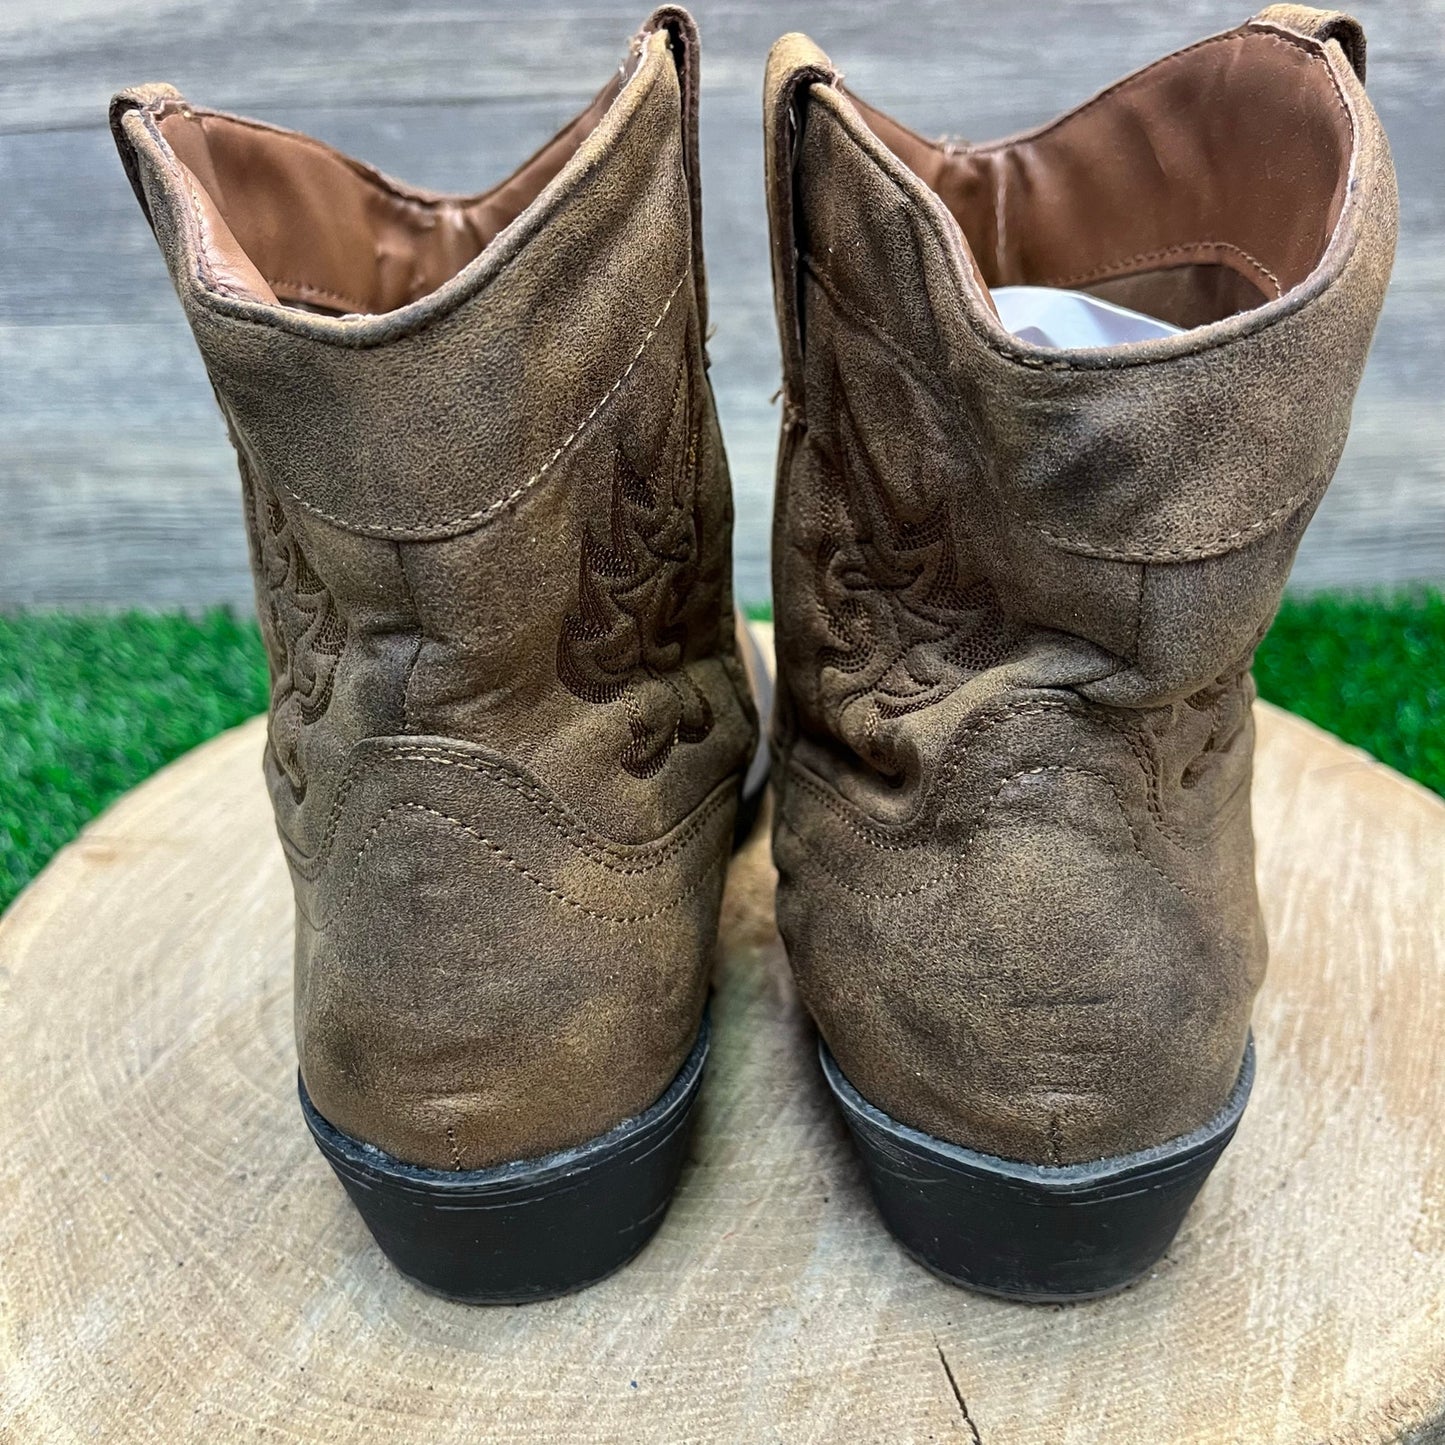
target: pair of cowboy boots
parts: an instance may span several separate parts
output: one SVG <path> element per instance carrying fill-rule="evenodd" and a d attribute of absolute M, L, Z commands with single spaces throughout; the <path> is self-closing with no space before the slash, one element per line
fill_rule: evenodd
<path fill-rule="evenodd" d="M 1043 128 L 991 145 L 932 144 L 863 103 L 804 36 L 777 42 L 765 84 L 766 170 L 784 394 L 774 540 L 777 689 L 771 732 L 779 927 L 884 1218 L 909 1251 L 950 1280 L 1023 1299 L 1072 1299 L 1121 1287 L 1156 1261 L 1240 1119 L 1254 1070 L 1248 1019 L 1265 963 L 1250 827 L 1251 654 L 1268 626 L 1301 535 L 1335 468 L 1391 264 L 1397 206 L 1387 145 L 1364 90 L 1364 37 L 1350 18 L 1286 4 L 1147 67 Z M 767 671 L 733 615 L 728 475 L 708 378 L 697 136 L 698 36 L 686 13 L 654 13 L 597 100 L 512 177 L 472 198 L 416 191 L 301 135 L 192 106 L 164 85 L 122 92 L 111 112 L 120 153 L 166 258 L 236 446 L 272 692 L 265 769 L 294 886 L 300 1104 L 314 1136 L 388 1256 L 417 1282 L 460 1299 L 520 1301 L 580 1287 L 620 1266 L 655 1231 L 679 1174 L 708 1046 L 707 987 L 724 875 L 762 790 L 756 704 Z M 1112 347 L 1051 347 L 1005 328 L 996 299 L 1018 285 L 1076 292 L 1164 321 L 1156 338 Z"/>

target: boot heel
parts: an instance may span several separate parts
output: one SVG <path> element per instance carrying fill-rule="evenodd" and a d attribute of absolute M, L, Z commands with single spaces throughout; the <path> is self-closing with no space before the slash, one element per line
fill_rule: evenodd
<path fill-rule="evenodd" d="M 1234 1132 L 1248 1098 L 1255 1070 L 1252 1040 L 1230 1098 L 1216 1116 L 1195 1131 L 1146 1150 L 1081 1164 L 1036 1167 L 961 1148 L 900 1123 L 866 1101 L 847 1080 L 821 1040 L 822 1069 L 861 1155 L 872 1194 L 889 1229 L 912 1256 L 945 1280 L 988 1294 L 1030 1302 L 1066 1302 L 1111 1294 L 1136 1280 L 1159 1260 L 1175 1235 L 1189 1207 Z"/>
<path fill-rule="evenodd" d="M 433 1293 L 468 1303 L 518 1303 L 565 1294 L 600 1280 L 630 1260 L 655 1233 L 668 1206 L 683 1164 L 708 1046 L 709 1026 L 705 1018 L 696 1043 L 674 1082 L 648 1110 L 584 1144 L 546 1156 L 473 1171 L 447 1171 L 408 1165 L 335 1129 L 316 1110 L 298 1076 L 301 1109 L 313 1137 L 384 1253 L 403 1274 Z"/>

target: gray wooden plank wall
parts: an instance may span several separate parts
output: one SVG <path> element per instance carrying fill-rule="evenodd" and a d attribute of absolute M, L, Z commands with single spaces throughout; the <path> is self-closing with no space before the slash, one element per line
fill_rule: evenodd
<path fill-rule="evenodd" d="M 330 0 L 4 0 L 0 7 L 0 607 L 250 602 L 231 454 L 163 267 L 124 180 L 102 121 L 108 94 L 125 83 L 166 78 L 198 101 L 303 128 L 420 185 L 472 191 L 505 173 L 586 101 L 614 66 L 644 10 L 585 0 L 522 7 L 483 0 Z M 766 597 L 777 365 L 768 286 L 758 120 L 762 61 L 771 40 L 785 28 L 806 29 L 829 50 L 856 90 L 926 132 L 990 136 L 1040 121 L 1166 50 L 1245 18 L 1247 0 L 1190 0 L 1170 5 L 1104 0 L 1032 7 L 1001 0 L 921 0 L 907 4 L 695 0 L 704 38 L 703 147 L 706 229 L 715 321 L 714 376 L 737 489 L 737 592 L 748 601 Z M 1368 0 L 1356 7 L 1370 34 L 1370 90 L 1391 134 L 1401 178 L 1403 225 L 1398 265 L 1341 473 L 1302 549 L 1295 585 L 1378 585 L 1445 577 L 1445 305 L 1445 0 Z"/>

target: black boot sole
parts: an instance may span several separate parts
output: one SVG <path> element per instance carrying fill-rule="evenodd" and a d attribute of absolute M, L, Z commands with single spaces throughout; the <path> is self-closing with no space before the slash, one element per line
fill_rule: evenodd
<path fill-rule="evenodd" d="M 379 1245 L 398 1270 L 425 1289 L 454 1300 L 472 1303 L 520 1303 L 567 1294 L 606 1277 L 631 1259 L 655 1233 L 670 1203 L 685 1157 L 708 1046 L 709 1028 L 705 1018 L 696 1043 L 674 1082 L 648 1110 L 584 1144 L 546 1156 L 473 1171 L 448 1171 L 408 1165 L 339 1131 L 317 1112 L 298 1076 L 301 1107 L 309 1130 Z"/>
<path fill-rule="evenodd" d="M 861 1155 L 872 1194 L 889 1230 L 913 1257 L 945 1280 L 983 1293 L 1026 1302 L 1061 1303 L 1104 1296 L 1128 1286 L 1160 1261 L 1203 1183 L 1233 1135 L 1248 1099 L 1254 1073 L 1253 1043 L 1249 1043 L 1236 1084 L 1223 1109 L 1199 1129 L 1140 1152 L 1065 1166 L 1037 1166 L 998 1158 L 948 1143 L 898 1122 L 865 1100 L 846 1079 L 825 1045 L 819 1041 L 823 1071 Z"/>

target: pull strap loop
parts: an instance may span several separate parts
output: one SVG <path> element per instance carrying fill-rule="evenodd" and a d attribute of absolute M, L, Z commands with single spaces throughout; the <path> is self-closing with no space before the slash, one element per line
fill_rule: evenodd
<path fill-rule="evenodd" d="M 788 34 L 777 41 L 769 54 L 764 83 L 764 127 L 766 184 L 770 229 L 772 276 L 782 355 L 783 400 L 785 408 L 795 408 L 801 396 L 803 349 L 798 273 L 800 242 L 797 219 L 795 168 L 798 146 L 806 120 L 808 93 L 814 84 L 834 85 L 841 79 L 826 55 L 803 34 Z"/>
<path fill-rule="evenodd" d="M 1321 10 L 1302 5 L 1285 3 L 1268 6 L 1252 19 L 1251 24 L 1272 25 L 1315 40 L 1323 45 L 1333 41 L 1338 44 L 1362 85 L 1366 77 L 1366 37 L 1358 20 L 1345 12 Z"/>
<path fill-rule="evenodd" d="M 179 101 L 183 98 L 171 85 L 154 83 L 135 87 L 119 92 L 112 98 L 109 108 L 109 125 L 125 172 L 147 221 L 153 225 L 150 206 L 141 177 L 139 160 L 132 140 L 125 127 L 125 117 L 130 113 L 162 101 Z"/>
<path fill-rule="evenodd" d="M 703 252 L 701 185 L 698 136 L 699 120 L 700 63 L 699 32 L 691 15 L 680 6 L 666 5 L 654 11 L 644 27 L 645 31 L 666 30 L 678 73 L 681 95 L 684 164 L 690 199 L 692 242 L 692 264 L 700 337 L 705 345 L 708 327 L 707 288 Z"/>

